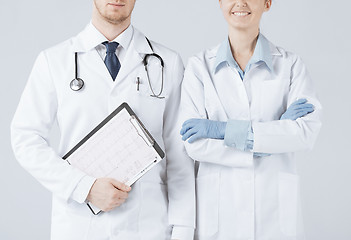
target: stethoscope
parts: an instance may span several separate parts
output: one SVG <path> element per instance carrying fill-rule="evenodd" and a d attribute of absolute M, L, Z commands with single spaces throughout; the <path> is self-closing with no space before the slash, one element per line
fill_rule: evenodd
<path fill-rule="evenodd" d="M 162 57 L 155 53 L 151 44 L 148 38 L 146 38 L 147 41 L 149 45 L 153 52 L 154 53 L 148 54 L 146 54 L 143 59 L 143 65 L 144 65 L 147 76 L 149 86 L 152 93 L 150 96 L 162 99 L 163 98 L 161 95 L 163 91 L 164 77 L 164 62 L 162 58 Z M 149 57 L 155 57 L 160 61 L 161 67 L 161 71 L 162 79 L 160 92 L 157 94 L 155 94 L 154 90 L 151 83 L 148 70 L 148 61 Z M 84 81 L 80 78 L 78 76 L 78 52 L 75 52 L 75 77 L 70 83 L 70 88 L 74 91 L 78 91 L 84 88 Z M 137 79 L 137 91 L 139 91 L 140 78 L 138 76 Z"/>

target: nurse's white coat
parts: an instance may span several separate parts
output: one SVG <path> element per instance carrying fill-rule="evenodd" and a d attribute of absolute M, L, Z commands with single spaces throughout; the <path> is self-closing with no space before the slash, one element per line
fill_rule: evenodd
<path fill-rule="evenodd" d="M 277 47 L 270 43 L 270 47 L 274 71 L 270 72 L 263 62 L 255 64 L 245 75 L 243 82 L 236 70 L 227 66 L 220 68 L 215 74 L 213 70 L 219 46 L 201 53 L 191 58 L 185 71 L 182 90 L 181 113 L 182 121 L 192 118 L 207 118 L 212 120 L 225 121 L 229 119 L 246 120 L 252 121 L 254 136 L 254 152 L 272 153 L 269 157 L 253 157 L 253 153 L 240 151 L 234 148 L 225 146 L 223 140 L 207 139 L 202 139 L 190 144 L 186 141 L 185 146 L 189 156 L 199 162 L 196 181 L 197 191 L 197 221 L 196 238 L 202 240 L 209 239 L 242 240 L 246 239 L 267 240 L 281 240 L 304 239 L 301 217 L 299 179 L 294 158 L 294 152 L 312 148 L 321 125 L 320 118 L 321 105 L 317 99 L 311 80 L 301 59 L 294 54 Z M 307 98 L 315 107 L 315 111 L 295 121 L 289 120 L 278 120 L 290 104 L 300 98 Z"/>

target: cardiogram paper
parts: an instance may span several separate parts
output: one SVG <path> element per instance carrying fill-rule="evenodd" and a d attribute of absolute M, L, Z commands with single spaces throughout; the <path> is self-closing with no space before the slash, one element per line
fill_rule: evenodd
<path fill-rule="evenodd" d="M 66 159 L 73 166 L 78 168 L 89 175 L 96 178 L 107 177 L 113 178 L 128 185 L 132 184 L 154 164 L 159 161 L 162 160 L 153 147 L 145 139 L 133 123 L 132 118 L 126 109 L 122 109 L 119 113 L 110 120 Z"/>

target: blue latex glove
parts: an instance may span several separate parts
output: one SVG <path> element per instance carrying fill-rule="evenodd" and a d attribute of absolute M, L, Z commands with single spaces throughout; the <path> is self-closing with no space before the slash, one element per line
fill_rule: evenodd
<path fill-rule="evenodd" d="M 191 143 L 201 138 L 223 139 L 224 139 L 226 126 L 227 122 L 214 121 L 206 119 L 189 119 L 183 123 L 180 133 L 182 136 L 182 140 L 185 141 L 189 138 L 188 142 Z"/>
<path fill-rule="evenodd" d="M 281 116 L 280 120 L 288 119 L 293 120 L 295 120 L 306 115 L 306 114 L 310 113 L 314 111 L 314 106 L 311 104 L 307 103 L 307 99 L 299 99 L 297 100 L 289 106 L 285 113 Z"/>

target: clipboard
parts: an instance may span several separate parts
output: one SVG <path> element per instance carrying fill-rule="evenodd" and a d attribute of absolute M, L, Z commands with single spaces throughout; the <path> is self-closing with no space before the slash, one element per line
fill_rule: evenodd
<path fill-rule="evenodd" d="M 118 181 L 130 186 L 140 178 L 159 162 L 163 159 L 165 155 L 163 151 L 149 132 L 127 103 L 124 102 L 118 107 L 65 155 L 63 157 L 69 164 L 96 178 L 107 177 L 115 178 Z M 102 211 L 91 204 L 86 203 L 94 215 L 98 214 Z"/>

